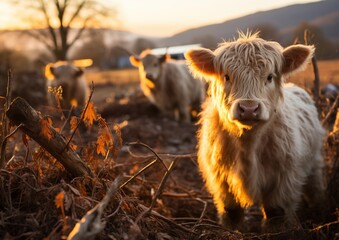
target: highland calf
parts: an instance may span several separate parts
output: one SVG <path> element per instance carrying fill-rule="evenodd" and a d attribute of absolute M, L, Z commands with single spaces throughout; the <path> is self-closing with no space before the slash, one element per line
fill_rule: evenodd
<path fill-rule="evenodd" d="M 204 92 L 203 83 L 199 80 L 193 78 L 189 72 L 185 61 L 181 61 L 171 60 L 168 54 L 159 57 L 151 53 L 151 50 L 146 50 L 141 53 L 140 57 L 134 56 L 130 56 L 130 62 L 135 66 L 139 68 L 140 82 L 141 89 L 146 97 L 163 112 L 174 115 L 175 119 L 186 122 L 190 121 L 191 115 L 191 110 L 198 110 L 202 101 L 204 98 Z"/>
<path fill-rule="evenodd" d="M 51 81 L 49 81 L 49 87 L 57 87 L 61 86 L 62 90 L 62 98 L 60 101 L 61 108 L 66 111 L 71 109 L 72 106 L 80 111 L 84 107 L 88 98 L 89 94 L 89 88 L 87 83 L 83 75 L 84 73 L 82 69 L 71 64 L 67 63 L 63 63 L 59 64 L 52 64 L 48 67 L 50 72 L 53 76 L 55 78 Z M 49 96 L 48 100 L 50 105 L 55 104 L 54 96 Z"/>
<path fill-rule="evenodd" d="M 291 226 L 295 220 L 296 211 L 305 198 L 309 204 L 314 204 L 322 198 L 324 190 L 323 174 L 322 141 L 325 133 L 318 119 L 317 111 L 311 98 L 305 90 L 293 85 L 284 83 L 284 78 L 293 73 L 304 68 L 314 53 L 314 46 L 294 45 L 284 49 L 276 42 L 265 41 L 254 34 L 240 34 L 239 40 L 221 43 L 215 51 L 202 48 L 189 50 L 185 55 L 193 74 L 206 80 L 209 84 L 209 98 L 204 103 L 200 122 L 201 126 L 198 135 L 198 163 L 207 187 L 213 197 L 222 224 L 234 228 L 241 228 L 245 208 L 253 204 L 260 204 L 263 208 L 265 220 L 263 223 L 264 231 L 272 231 Z"/>

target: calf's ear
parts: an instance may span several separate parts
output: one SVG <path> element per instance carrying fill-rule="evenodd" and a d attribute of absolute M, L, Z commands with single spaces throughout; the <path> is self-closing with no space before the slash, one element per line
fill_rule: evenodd
<path fill-rule="evenodd" d="M 139 67 L 141 60 L 140 61 L 139 57 L 133 55 L 132 54 L 129 58 L 130 61 L 133 66 L 138 67 Z"/>
<path fill-rule="evenodd" d="M 163 63 L 171 59 L 171 56 L 170 55 L 166 53 L 166 54 L 163 55 L 158 58 L 160 63 Z"/>
<path fill-rule="evenodd" d="M 313 55 L 315 50 L 314 46 L 308 46 L 299 44 L 297 45 L 293 45 L 284 49 L 283 53 L 284 61 L 282 71 L 283 74 L 290 74 L 297 71 L 302 70 L 303 70 L 310 61 Z"/>
<path fill-rule="evenodd" d="M 77 68 L 75 73 L 75 77 L 79 77 L 83 75 L 84 73 L 83 69 L 81 68 Z"/>
<path fill-rule="evenodd" d="M 55 75 L 55 68 L 52 66 L 49 67 L 49 71 L 54 77 Z"/>
<path fill-rule="evenodd" d="M 45 75 L 47 79 L 51 80 L 60 77 L 57 75 L 59 75 L 56 70 L 56 67 L 55 67 L 50 64 L 48 64 L 45 68 Z"/>
<path fill-rule="evenodd" d="M 198 48 L 200 49 L 193 49 L 189 50 L 185 53 L 185 57 L 187 61 L 189 66 L 191 69 L 193 73 L 197 73 L 201 75 L 206 75 L 208 76 L 215 75 L 214 62 L 215 55 L 214 54 L 211 50 L 203 48 Z"/>

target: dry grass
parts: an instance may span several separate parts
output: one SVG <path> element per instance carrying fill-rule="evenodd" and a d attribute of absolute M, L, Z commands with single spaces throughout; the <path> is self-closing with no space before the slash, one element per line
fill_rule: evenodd
<path fill-rule="evenodd" d="M 308 218 L 295 229 L 286 232 L 270 234 L 246 233 L 235 232 L 216 224 L 216 212 L 210 196 L 204 187 L 196 165 L 195 147 L 196 143 L 194 136 L 197 126 L 193 124 L 179 124 L 155 113 L 147 108 L 140 108 L 147 102 L 141 102 L 139 98 L 130 98 L 124 105 L 114 100 L 118 94 L 129 95 L 138 83 L 138 73 L 135 69 L 86 74 L 88 80 L 97 84 L 104 83 L 95 89 L 93 99 L 97 106 L 107 104 L 107 98 L 112 98 L 112 102 L 119 106 L 120 111 L 112 111 L 107 123 L 112 128 L 114 124 L 126 120 L 127 125 L 122 128 L 122 137 L 124 144 L 117 157 L 110 151 L 105 157 L 97 153 L 97 141 L 99 126 L 95 124 L 89 132 L 76 134 L 73 141 L 78 147 L 77 152 L 95 174 L 94 178 L 86 177 L 74 178 L 52 157 L 32 140 L 24 140 L 19 131 L 9 138 L 6 152 L 7 164 L 0 172 L 0 239 L 65 239 L 77 222 L 103 199 L 113 181 L 119 176 L 124 176 L 124 187 L 113 196 L 103 212 L 102 219 L 106 221 L 106 227 L 97 235 L 96 239 L 250 239 L 313 239 L 317 240 L 338 238 L 339 228 L 339 193 L 338 189 L 339 177 L 339 135 L 329 137 L 325 145 L 326 155 L 325 159 L 328 164 L 328 201 L 320 207 L 325 216 L 323 221 L 319 222 L 319 215 Z M 338 83 L 338 72 L 339 61 L 322 62 L 318 64 L 322 83 Z M 306 72 L 299 75 L 299 79 L 306 77 L 306 81 L 298 81 L 302 86 L 311 86 L 313 79 L 312 66 Z M 139 140 L 153 147 L 153 149 L 132 145 L 125 143 Z M 55 199 L 62 191 L 64 195 L 62 204 L 56 204 Z M 329 111 L 329 105 L 322 105 L 323 116 Z M 56 127 L 62 126 L 63 122 L 55 122 Z M 151 164 L 147 170 L 142 170 Z M 114 139 L 118 139 L 115 133 Z"/>
<path fill-rule="evenodd" d="M 326 61 L 325 60 L 321 61 L 318 61 L 318 66 L 319 70 L 320 80 L 321 87 L 329 83 L 337 85 L 339 85 L 339 60 L 330 60 Z M 289 79 L 288 78 L 288 82 L 292 82 L 298 85 L 307 89 L 311 89 L 313 85 L 314 75 L 313 68 L 311 64 L 309 64 L 305 71 L 296 74 Z"/>
<path fill-rule="evenodd" d="M 95 72 L 95 71 L 86 73 L 86 78 L 90 84 L 93 81 L 95 85 L 104 84 L 125 84 L 138 83 L 139 79 L 138 70 L 139 69 L 133 68 L 129 69 L 125 69 L 108 71 Z"/>
<path fill-rule="evenodd" d="M 93 81 L 95 85 L 106 84 L 138 84 L 139 80 L 138 69 L 134 68 L 129 69 L 115 70 L 110 71 L 96 72 L 94 71 L 86 73 L 86 77 L 89 83 Z M 321 85 L 322 86 L 329 83 L 339 85 L 339 60 L 321 60 L 323 61 L 318 61 L 318 65 L 320 77 Z M 314 77 L 313 69 L 310 63 L 305 70 L 299 73 L 288 79 L 288 82 L 292 82 L 306 88 L 311 88 L 313 83 Z"/>

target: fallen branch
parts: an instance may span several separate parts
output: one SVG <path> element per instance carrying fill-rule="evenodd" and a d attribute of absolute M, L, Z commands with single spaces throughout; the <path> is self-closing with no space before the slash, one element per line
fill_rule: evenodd
<path fill-rule="evenodd" d="M 9 108 L 6 113 L 9 119 L 16 125 L 22 124 L 21 130 L 34 140 L 50 153 L 53 156 L 64 166 L 66 170 L 74 176 L 94 176 L 91 170 L 80 158 L 76 152 L 69 148 L 64 151 L 66 146 L 66 142 L 63 136 L 58 133 L 52 126 L 48 126 L 49 130 L 53 136 L 49 139 L 42 134 L 42 128 L 41 124 L 42 118 L 23 98 L 17 97 L 11 104 Z"/>
<path fill-rule="evenodd" d="M 105 226 L 105 221 L 102 221 L 102 215 L 104 210 L 110 201 L 111 197 L 120 189 L 120 184 L 121 178 L 117 177 L 111 185 L 108 191 L 102 201 L 97 204 L 94 208 L 87 212 L 85 216 L 77 223 L 69 235 L 68 234 L 67 240 L 95 239 L 95 236 L 103 230 Z"/>

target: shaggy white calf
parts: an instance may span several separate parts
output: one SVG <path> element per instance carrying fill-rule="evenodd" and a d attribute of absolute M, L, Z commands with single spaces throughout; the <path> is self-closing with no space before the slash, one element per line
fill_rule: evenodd
<path fill-rule="evenodd" d="M 202 101 L 204 98 L 204 92 L 203 83 L 199 80 L 193 78 L 188 69 L 185 61 L 171 60 L 169 55 L 166 54 L 160 57 L 155 55 L 149 50 L 144 50 L 140 56 L 131 56 L 130 61 L 133 65 L 139 68 L 140 82 L 141 89 L 146 97 L 163 112 L 168 113 L 175 116 L 176 120 L 180 120 L 186 122 L 190 121 L 191 113 L 191 109 L 198 110 Z"/>
<path fill-rule="evenodd" d="M 210 98 L 205 101 L 200 121 L 201 127 L 198 136 L 198 163 L 208 189 L 212 195 L 222 224 L 237 228 L 243 219 L 243 209 L 255 203 L 262 205 L 266 219 L 263 226 L 269 229 L 282 227 L 283 222 L 290 224 L 294 221 L 295 213 L 302 201 L 303 193 L 310 200 L 316 201 L 321 197 L 324 190 L 323 175 L 322 140 L 324 135 L 324 131 L 318 119 L 317 111 L 311 98 L 304 90 L 291 84 L 284 85 L 284 77 L 289 75 L 305 67 L 313 55 L 314 50 L 313 46 L 294 45 L 284 49 L 276 42 L 271 42 L 258 38 L 257 34 L 251 35 L 240 34 L 239 39 L 233 42 L 222 42 L 214 52 L 203 48 L 190 50 L 185 54 L 193 74 L 206 80 L 209 84 L 209 90 Z"/>
<path fill-rule="evenodd" d="M 89 88 L 87 83 L 83 75 L 84 73 L 82 69 L 71 64 L 65 63 L 60 64 L 55 64 L 50 66 L 50 73 L 54 76 L 54 80 L 48 82 L 49 87 L 57 87 L 62 86 L 62 98 L 60 101 L 61 108 L 64 110 L 70 110 L 72 105 L 74 107 L 78 107 L 78 110 L 81 110 L 85 105 L 89 95 Z M 49 96 L 49 103 L 54 105 L 55 101 L 53 96 Z"/>

